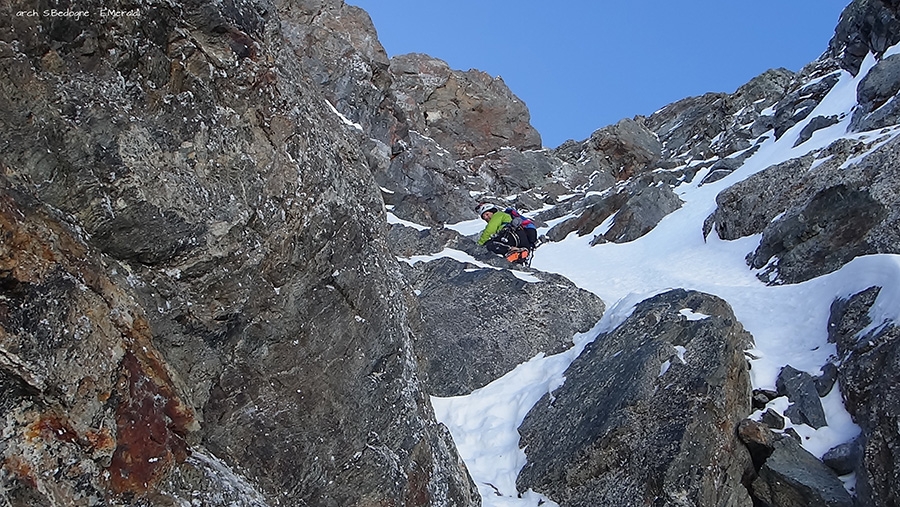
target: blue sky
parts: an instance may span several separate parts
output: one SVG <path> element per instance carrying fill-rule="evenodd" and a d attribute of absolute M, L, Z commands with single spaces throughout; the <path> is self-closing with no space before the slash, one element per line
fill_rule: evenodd
<path fill-rule="evenodd" d="M 545 147 L 556 147 L 567 139 L 584 140 L 596 129 L 636 115 L 647 115 L 676 100 L 709 92 L 731 92 L 765 70 L 782 66 L 795 72 L 824 52 L 847 0 L 758 0 L 750 3 L 731 0 L 645 0 L 641 2 L 574 0 L 556 2 L 527 0 L 347 0 L 349 4 L 360 6 L 371 15 L 381 42 L 390 56 L 419 51 L 444 60 L 455 70 L 478 69 L 503 78 L 508 87 L 529 106 L 532 124 L 541 134 Z"/>

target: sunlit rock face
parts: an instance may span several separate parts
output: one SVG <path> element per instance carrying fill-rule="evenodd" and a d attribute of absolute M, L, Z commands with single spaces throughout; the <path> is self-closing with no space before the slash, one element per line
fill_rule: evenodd
<path fill-rule="evenodd" d="M 519 430 L 529 459 L 516 481 L 521 491 L 531 488 L 542 492 L 562 505 L 584 506 L 595 505 L 639 506 L 648 504 L 749 506 L 753 504 L 741 481 L 752 468 L 749 451 L 737 440 L 736 425 L 749 411 L 750 378 L 743 350 L 753 341 L 723 300 L 706 294 L 676 289 L 639 303 L 630 317 L 615 330 L 598 336 L 565 373 L 565 385 L 543 398 L 529 413 Z"/>

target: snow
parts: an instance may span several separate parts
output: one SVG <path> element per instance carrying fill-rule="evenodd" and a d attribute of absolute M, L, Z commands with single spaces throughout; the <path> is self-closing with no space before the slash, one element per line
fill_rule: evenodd
<path fill-rule="evenodd" d="M 326 103 L 334 114 L 338 116 L 342 123 L 353 128 L 354 129 L 361 132 L 365 129 L 358 123 L 352 121 L 338 111 L 337 109 L 330 101 L 326 100 Z"/>
<path fill-rule="evenodd" d="M 716 209 L 715 196 L 726 188 L 773 165 L 824 148 L 839 138 L 878 140 L 880 144 L 900 134 L 897 128 L 876 133 L 846 133 L 856 102 L 856 87 L 876 61 L 870 54 L 856 77 L 841 71 L 838 82 L 811 114 L 776 140 L 771 132 L 756 152 L 728 177 L 700 187 L 701 175 L 675 189 L 685 205 L 669 215 L 650 233 L 630 243 L 590 245 L 592 233 L 582 237 L 572 234 L 562 241 L 542 244 L 531 265 L 534 269 L 561 274 L 582 288 L 599 295 L 610 308 L 592 331 L 573 337 L 573 348 L 556 356 L 536 356 L 494 382 L 466 396 L 447 398 L 431 397 L 436 415 L 449 429 L 487 507 L 557 505 L 536 492 L 517 492 L 515 481 L 528 456 L 519 447 L 518 427 L 535 402 L 564 383 L 564 371 L 596 334 L 612 330 L 629 316 L 637 303 L 653 295 L 675 288 L 693 289 L 722 297 L 731 305 L 739 321 L 754 336 L 755 344 L 748 354 L 751 364 L 751 380 L 754 388 L 774 389 L 776 377 L 785 364 L 817 376 L 837 349 L 827 342 L 827 323 L 832 302 L 876 285 L 883 287 L 870 313 L 872 324 L 860 336 L 900 318 L 900 255 L 876 255 L 859 257 L 833 273 L 793 285 L 765 286 L 747 265 L 744 257 L 759 245 L 760 235 L 729 241 L 719 239 L 714 232 L 706 239 L 702 234 L 702 221 Z M 822 400 L 828 425 L 817 430 L 787 421 L 803 438 L 803 446 L 819 458 L 833 446 L 853 439 L 860 431 L 842 405 L 839 384 Z M 804 126 L 815 116 L 838 116 L 839 123 L 817 131 L 810 139 L 797 147 L 793 146 Z M 436 255 L 402 259 L 413 264 L 447 256 L 493 270 L 460 251 L 446 250 Z M 483 221 L 473 220 L 446 226 L 468 237 L 481 231 Z M 788 402 L 780 397 L 769 406 L 783 414 Z M 680 312 L 687 319 L 707 318 L 686 308 Z M 660 377 L 671 367 L 671 359 L 660 366 Z M 611 220 L 593 232 L 601 233 L 612 224 Z M 679 360 L 684 361 L 684 347 L 676 351 Z M 852 488 L 852 477 L 844 481 Z M 819 159 L 810 170 L 825 161 Z"/>

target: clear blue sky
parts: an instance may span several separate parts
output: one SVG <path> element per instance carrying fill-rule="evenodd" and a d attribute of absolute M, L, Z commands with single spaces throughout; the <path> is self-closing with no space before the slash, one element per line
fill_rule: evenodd
<path fill-rule="evenodd" d="M 781 67 L 796 71 L 823 54 L 848 0 L 758 0 L 751 2 L 732 0 L 646 0 L 642 1 L 562 0 L 557 2 L 528 0 L 346 0 L 368 11 L 389 56 L 419 51 L 441 59 L 457 70 L 478 69 L 503 78 L 511 90 L 528 105 L 533 126 L 541 133 L 544 146 L 554 148 L 567 139 L 585 140 L 596 129 L 636 115 L 647 115 L 676 100 L 709 92 L 731 92 L 767 69 Z"/>

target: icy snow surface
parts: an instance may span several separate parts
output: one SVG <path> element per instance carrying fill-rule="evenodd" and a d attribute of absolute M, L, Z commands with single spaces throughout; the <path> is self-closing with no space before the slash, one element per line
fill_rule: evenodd
<path fill-rule="evenodd" d="M 635 303 L 672 288 L 692 289 L 717 295 L 730 303 L 738 319 L 755 338 L 755 347 L 748 352 L 752 366 L 751 375 L 754 388 L 773 388 L 780 369 L 787 364 L 816 376 L 836 347 L 826 342 L 829 310 L 834 298 L 846 297 L 874 285 L 884 286 L 871 313 L 874 327 L 898 318 L 900 311 L 900 256 L 879 255 L 857 258 L 838 271 L 801 284 L 769 287 L 760 282 L 744 260 L 759 245 L 759 235 L 725 242 L 712 233 L 705 242 L 701 232 L 704 219 L 715 209 L 715 197 L 720 191 L 769 166 L 823 148 L 842 137 L 859 138 L 866 134 L 846 134 L 859 81 L 875 62 L 870 55 L 857 78 L 843 72 L 837 85 L 810 115 L 775 141 L 771 134 L 758 151 L 730 176 L 699 188 L 704 174 L 675 189 L 685 205 L 665 218 L 653 231 L 632 243 L 589 246 L 592 236 L 577 237 L 574 233 L 559 243 L 544 243 L 535 255 L 532 268 L 564 275 L 580 287 L 599 295 L 610 308 L 594 330 L 574 337 L 571 350 L 551 357 L 537 356 L 491 384 L 466 396 L 431 399 L 438 419 L 447 425 L 487 507 L 516 506 L 557 505 L 535 492 L 518 493 L 514 480 L 526 461 L 526 453 L 519 449 L 517 428 L 531 407 L 543 396 L 563 384 L 565 368 L 598 333 L 613 329 L 632 313 Z M 829 426 L 818 429 L 787 423 L 804 437 L 804 446 L 818 457 L 833 446 L 851 439 L 860 432 L 843 407 L 838 387 L 822 400 Z M 793 149 L 792 145 L 809 118 L 838 115 L 842 122 L 816 132 L 810 140 Z M 479 232 L 484 223 L 477 220 L 448 226 L 468 236 Z M 406 259 L 410 262 L 425 261 L 442 256 L 462 257 L 461 252 L 447 250 L 435 256 Z M 781 412 L 787 407 L 780 398 L 769 405 Z M 698 313 L 689 318 L 704 318 Z"/>

